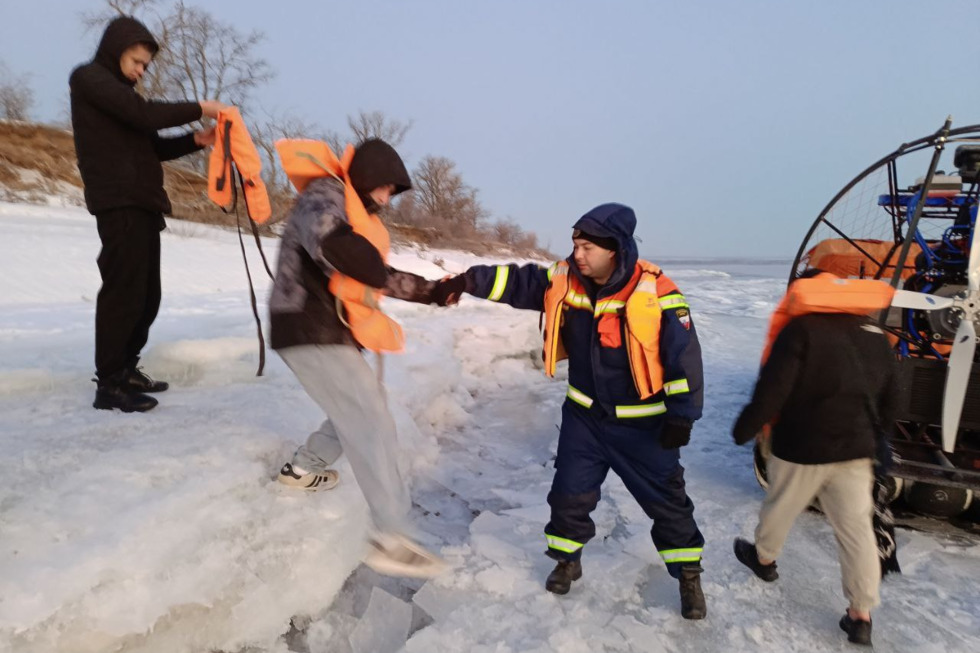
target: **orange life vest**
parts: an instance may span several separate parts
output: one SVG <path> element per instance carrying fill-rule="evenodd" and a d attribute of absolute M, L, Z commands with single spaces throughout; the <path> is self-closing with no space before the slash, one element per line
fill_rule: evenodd
<path fill-rule="evenodd" d="M 567 261 L 556 262 L 549 271 L 550 283 L 545 293 L 544 355 L 545 371 L 548 376 L 554 377 L 557 363 L 567 358 L 560 334 L 564 312 L 570 309 L 590 310 L 599 321 L 597 328 L 602 346 L 622 347 L 622 320 L 625 316 L 626 348 L 635 385 L 641 399 L 647 399 L 664 388 L 664 371 L 660 359 L 659 347 L 660 325 L 662 313 L 661 299 L 678 292 L 677 286 L 654 264 L 639 260 L 628 283 L 614 295 L 604 297 L 593 306 L 580 280 L 570 273 Z"/>
<path fill-rule="evenodd" d="M 767 360 L 776 337 L 790 320 L 801 315 L 812 313 L 829 313 L 867 315 L 889 307 L 894 294 L 894 289 L 884 281 L 869 279 L 842 279 L 831 273 L 824 272 L 813 277 L 794 281 L 772 315 L 762 358 L 763 363 Z"/>
<path fill-rule="evenodd" d="M 233 162 L 241 177 L 248 215 L 255 223 L 264 224 L 271 216 L 271 206 L 266 187 L 261 177 L 261 158 L 249 134 L 238 109 L 234 107 L 229 107 L 219 112 L 217 119 L 215 143 L 209 158 L 208 185 L 208 195 L 211 200 L 227 211 L 233 206 L 234 193 Z"/>
<path fill-rule="evenodd" d="M 367 239 L 386 261 L 390 250 L 390 237 L 381 220 L 375 215 L 368 213 L 350 182 L 348 172 L 355 149 L 349 144 L 339 160 L 326 143 L 310 140 L 284 139 L 276 142 L 276 147 L 286 173 L 294 187 L 301 193 L 312 179 L 332 176 L 344 184 L 346 214 L 353 231 Z M 383 293 L 335 270 L 330 276 L 328 288 L 343 306 L 341 319 L 345 320 L 355 339 L 364 348 L 377 352 L 401 352 L 404 347 L 404 335 L 401 326 L 381 311 L 379 304 Z"/>

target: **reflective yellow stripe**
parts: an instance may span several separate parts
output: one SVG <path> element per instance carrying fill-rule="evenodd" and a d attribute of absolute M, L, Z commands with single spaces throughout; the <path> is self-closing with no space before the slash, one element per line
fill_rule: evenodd
<path fill-rule="evenodd" d="M 509 266 L 497 266 L 497 269 L 494 284 L 488 299 L 494 301 L 499 301 L 505 291 L 509 275 Z"/>
<path fill-rule="evenodd" d="M 594 315 L 598 316 L 605 313 L 618 313 L 621 309 L 625 307 L 626 303 L 620 300 L 603 300 L 597 304 Z"/>
<path fill-rule="evenodd" d="M 653 404 L 635 405 L 624 405 L 615 407 L 616 417 L 621 419 L 630 418 L 635 418 L 651 416 L 662 414 L 666 412 L 666 408 L 663 402 Z"/>
<path fill-rule="evenodd" d="M 577 293 L 570 289 L 564 299 L 565 303 L 575 308 L 591 310 L 593 308 L 590 300 L 586 294 Z"/>
<path fill-rule="evenodd" d="M 558 550 L 567 553 L 574 553 L 583 547 L 583 544 L 566 539 L 550 535 L 546 535 L 549 548 Z"/>
<path fill-rule="evenodd" d="M 662 310 L 675 309 L 689 306 L 685 298 L 682 294 L 671 294 L 659 298 L 659 303 Z"/>
<path fill-rule="evenodd" d="M 671 395 L 680 394 L 689 392 L 689 387 L 687 379 L 685 378 L 664 383 L 664 388 L 666 395 L 670 396 Z"/>
<path fill-rule="evenodd" d="M 547 277 L 550 282 L 556 273 L 560 275 L 567 275 L 568 270 L 567 266 L 563 265 L 562 262 L 556 262 L 549 267 L 547 273 Z"/>
<path fill-rule="evenodd" d="M 576 403 L 586 408 L 590 408 L 593 403 L 592 399 L 569 384 L 567 392 L 567 397 Z"/>
<path fill-rule="evenodd" d="M 689 548 L 685 549 L 679 549 L 658 551 L 664 562 L 668 563 L 685 562 L 696 562 L 701 559 L 703 548 Z"/>
<path fill-rule="evenodd" d="M 662 414 L 666 412 L 666 408 L 663 402 L 658 403 L 635 405 L 623 405 L 615 407 L 615 414 L 617 418 L 622 419 L 646 417 Z M 591 408 L 594 402 L 589 396 L 570 385 L 569 384 L 567 392 L 567 397 L 576 403 L 586 408 Z"/>
<path fill-rule="evenodd" d="M 656 280 L 652 280 L 646 279 L 641 276 L 641 280 L 637 285 L 634 292 L 645 292 L 656 295 L 657 291 L 657 287 Z"/>

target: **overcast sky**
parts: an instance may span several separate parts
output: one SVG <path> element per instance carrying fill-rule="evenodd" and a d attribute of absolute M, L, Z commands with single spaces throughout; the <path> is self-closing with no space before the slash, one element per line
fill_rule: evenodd
<path fill-rule="evenodd" d="M 495 218 L 511 217 L 559 254 L 568 250 L 571 223 L 599 202 L 618 201 L 636 209 L 641 252 L 648 255 L 792 257 L 813 218 L 840 187 L 874 160 L 906 141 L 934 132 L 951 113 L 957 126 L 980 123 L 980 87 L 975 78 L 980 46 L 974 30 L 976 0 L 878 1 L 705 0 L 701 2 L 537 0 L 292 1 L 188 0 L 245 30 L 260 29 L 266 37 L 260 50 L 278 75 L 252 98 L 265 109 L 290 113 L 337 131 L 345 131 L 345 116 L 363 109 L 414 123 L 401 149 L 410 168 L 426 153 L 451 158 Z M 66 117 L 67 79 L 72 67 L 92 56 L 99 34 L 84 32 L 78 14 L 103 7 L 101 0 L 2 0 L 0 7 L 0 58 L 15 75 L 29 75 L 37 100 L 34 113 L 44 122 Z"/>

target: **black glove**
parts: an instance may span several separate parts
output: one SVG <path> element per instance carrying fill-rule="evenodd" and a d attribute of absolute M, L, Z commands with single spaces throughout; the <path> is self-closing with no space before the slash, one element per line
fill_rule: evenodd
<path fill-rule="evenodd" d="M 465 275 L 462 274 L 445 278 L 437 282 L 431 292 L 429 302 L 442 306 L 454 305 L 458 302 L 463 292 L 466 290 L 467 284 Z"/>
<path fill-rule="evenodd" d="M 745 424 L 744 413 L 737 420 L 733 428 L 733 439 L 737 445 L 742 445 L 754 439 L 757 434 L 757 430 L 749 427 Z"/>
<path fill-rule="evenodd" d="M 689 444 L 692 427 L 690 423 L 679 421 L 668 421 L 664 426 L 661 435 L 661 446 L 665 449 L 675 449 Z"/>

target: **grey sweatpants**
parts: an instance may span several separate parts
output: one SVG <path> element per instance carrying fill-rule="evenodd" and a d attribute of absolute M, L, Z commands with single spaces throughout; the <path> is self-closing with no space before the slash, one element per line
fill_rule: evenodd
<path fill-rule="evenodd" d="M 760 511 L 759 522 L 755 532 L 755 544 L 760 558 L 778 559 L 786 538 L 796 518 L 817 497 L 837 539 L 844 594 L 853 610 L 868 611 L 879 603 L 880 566 L 872 523 L 873 509 L 872 488 L 874 481 L 871 459 L 860 459 L 835 463 L 808 465 L 796 464 L 771 456 L 767 466 L 769 487 Z"/>
<path fill-rule="evenodd" d="M 363 356 L 355 347 L 347 345 L 303 345 L 277 350 L 279 354 L 296 376 L 309 396 L 322 408 L 327 418 L 295 453 L 292 464 L 310 472 L 323 471 L 345 453 L 356 480 L 368 504 L 375 527 L 382 532 L 406 533 L 410 499 L 397 465 L 398 453 L 396 426 L 386 404 L 383 387 Z"/>

